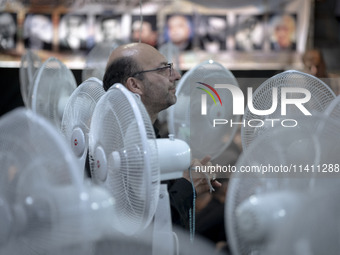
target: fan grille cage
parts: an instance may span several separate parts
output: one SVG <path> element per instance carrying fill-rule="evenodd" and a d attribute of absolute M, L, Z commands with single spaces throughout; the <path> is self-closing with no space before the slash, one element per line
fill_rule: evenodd
<path fill-rule="evenodd" d="M 68 149 L 60 134 L 48 121 L 27 109 L 19 108 L 3 116 L 0 121 L 0 160 L 2 164 L 0 174 L 0 199 L 4 199 L 10 207 L 12 220 L 10 227 L 11 233 L 5 245 L 0 245 L 0 253 L 11 254 L 31 254 L 47 252 L 54 244 L 65 241 L 65 236 L 72 237 L 71 233 L 79 232 L 79 228 L 82 226 L 83 216 L 80 212 L 84 213 L 85 202 L 80 200 L 80 194 L 84 194 L 85 190 L 74 158 Z M 73 217 L 71 221 L 77 220 L 78 225 L 73 227 L 67 221 L 67 216 Z M 68 203 L 70 197 L 74 199 L 73 203 Z M 64 194 L 65 189 L 69 191 Z"/>
<path fill-rule="evenodd" d="M 145 228 L 150 222 L 155 212 L 158 199 L 160 174 L 159 172 L 158 157 L 154 131 L 149 116 L 140 100 L 136 98 L 122 85 L 119 85 L 110 89 L 99 101 L 93 114 L 90 133 L 90 153 L 91 157 L 95 154 L 96 148 L 100 147 L 104 149 L 108 164 L 108 174 L 104 185 L 109 189 L 116 201 L 116 210 L 115 217 L 117 217 L 116 228 L 122 232 L 127 234 L 131 234 L 139 231 Z M 96 176 L 95 167 L 96 159 L 91 158 L 91 165 L 92 176 Z M 119 152 L 120 162 L 114 162 L 112 152 Z M 136 113 L 133 108 L 138 111 Z"/>
<path fill-rule="evenodd" d="M 60 61 L 53 57 L 48 58 L 40 68 L 35 76 L 31 97 L 31 106 L 32 110 L 48 119 L 59 129 L 60 129 L 64 109 L 68 99 L 77 86 L 75 79 L 71 71 Z"/>
<path fill-rule="evenodd" d="M 263 250 L 265 243 L 251 246 L 243 240 L 235 219 L 235 210 L 245 199 L 249 199 L 252 195 L 256 195 L 275 192 L 282 190 L 288 190 L 305 191 L 319 186 L 331 179 L 333 180 L 339 177 L 337 172 L 322 173 L 317 171 L 318 167 L 324 164 L 338 164 L 338 157 L 340 150 L 340 138 L 337 131 L 340 130 L 340 121 L 332 119 L 320 113 L 316 113 L 312 116 L 296 116 L 298 123 L 297 128 L 284 128 L 280 127 L 270 130 L 250 144 L 247 150 L 243 151 L 238 161 L 236 166 L 238 170 L 242 167 L 247 166 L 251 167 L 258 166 L 283 166 L 291 170 L 286 173 L 282 171 L 275 172 L 259 173 L 251 172 L 245 173 L 237 172 L 233 174 L 229 184 L 228 194 L 226 200 L 226 227 L 232 249 L 234 254 L 250 254 L 253 249 Z M 307 165 L 309 170 L 300 171 L 300 165 L 304 170 Z"/>
<path fill-rule="evenodd" d="M 72 135 L 73 131 L 77 128 L 81 129 L 85 136 L 86 144 L 88 144 L 88 134 L 90 129 L 91 119 L 96 105 L 99 100 L 105 93 L 101 81 L 95 78 L 90 78 L 78 86 L 71 95 L 65 107 L 64 114 L 62 120 L 61 126 L 61 130 L 65 137 L 68 142 L 72 144 L 75 141 L 72 141 Z"/>
<path fill-rule="evenodd" d="M 254 92 L 253 99 L 253 105 L 256 110 L 267 110 L 271 108 L 273 102 L 272 99 L 272 88 L 277 88 L 278 97 L 277 108 L 272 114 L 262 116 L 254 114 L 250 111 L 248 105 L 247 105 L 243 119 L 245 125 L 241 127 L 242 146 L 245 150 L 255 138 L 266 131 L 272 124 L 258 128 L 247 124 L 249 120 L 256 119 L 262 120 L 266 122 L 271 119 L 277 119 L 281 120 L 289 118 L 293 115 L 304 115 L 296 106 L 291 105 L 287 105 L 287 116 L 281 116 L 281 89 L 287 87 L 306 88 L 311 94 L 311 98 L 308 102 L 303 104 L 306 109 L 310 112 L 323 112 L 330 103 L 335 97 L 335 96 L 330 87 L 316 77 L 297 71 L 286 71 L 274 76 L 266 81 Z M 304 97 L 301 93 L 287 93 L 287 99 L 296 99 Z"/>
<path fill-rule="evenodd" d="M 8 161 L 9 165 L 1 167 L 4 169 L 9 169 L 9 172 L 4 171 L 1 173 L 6 173 L 19 174 L 33 164 L 32 171 L 44 171 L 48 173 L 48 179 L 51 185 L 76 185 L 81 186 L 78 179 L 78 175 L 74 172 L 77 167 L 73 161 L 74 158 L 64 154 L 65 147 L 60 135 L 57 130 L 44 120 L 35 115 L 34 113 L 28 110 L 18 109 L 3 117 L 0 128 L 2 156 L 17 162 Z"/>
<path fill-rule="evenodd" d="M 34 75 L 38 69 L 39 69 L 42 64 L 42 63 L 39 57 L 33 51 L 29 50 L 22 57 L 19 71 L 20 85 L 20 89 L 22 97 L 23 100 L 26 107 L 28 107 L 28 97 L 33 84 L 32 82 L 34 78 Z"/>
<path fill-rule="evenodd" d="M 222 101 L 222 107 L 216 95 L 213 96 L 216 98 L 216 105 L 208 95 L 207 106 L 207 115 L 201 115 L 201 95 L 206 93 L 196 87 L 202 87 L 209 90 L 209 89 L 199 84 L 199 82 L 207 84 L 213 87 L 216 84 L 230 84 L 238 87 L 238 83 L 232 73 L 219 63 L 212 61 L 205 61 L 195 67 L 185 74 L 178 84 L 178 88 L 176 94 L 178 99 L 176 104 L 170 108 L 168 121 L 170 132 L 176 135 L 176 137 L 185 141 L 190 145 L 193 157 L 197 158 L 201 158 L 209 154 L 213 159 L 219 156 L 228 146 L 231 142 L 237 130 L 237 126 L 226 125 L 213 127 L 213 119 L 226 119 L 230 122 L 237 122 L 238 116 L 232 114 L 232 95 L 228 89 L 216 89 Z"/>
<path fill-rule="evenodd" d="M 340 119 L 340 96 L 337 96 L 331 103 L 327 108 L 325 111 L 325 114 L 331 117 L 336 119 Z"/>

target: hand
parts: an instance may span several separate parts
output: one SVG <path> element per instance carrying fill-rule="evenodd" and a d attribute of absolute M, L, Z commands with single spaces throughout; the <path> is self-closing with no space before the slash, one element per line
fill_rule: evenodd
<path fill-rule="evenodd" d="M 194 169 L 201 169 L 202 166 L 211 166 L 212 164 L 210 161 L 211 157 L 209 156 L 205 156 L 202 160 L 197 159 L 193 159 L 191 163 L 189 170 L 185 171 L 183 175 L 184 178 L 191 182 L 189 172 L 190 170 L 193 182 L 197 195 L 199 195 L 205 193 L 209 191 L 211 186 L 209 184 L 211 183 L 212 187 L 221 187 L 221 183 L 215 180 L 214 181 L 213 175 L 208 172 L 199 171 Z"/>

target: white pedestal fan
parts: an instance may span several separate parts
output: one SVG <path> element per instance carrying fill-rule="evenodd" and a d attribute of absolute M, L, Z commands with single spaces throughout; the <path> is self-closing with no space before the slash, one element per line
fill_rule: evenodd
<path fill-rule="evenodd" d="M 41 67 L 42 63 L 42 62 L 38 55 L 36 54 L 31 50 L 27 50 L 25 54 L 23 55 L 21 59 L 19 72 L 20 84 L 20 90 L 24 104 L 27 108 L 28 106 L 28 98 L 33 85 L 34 76 L 37 70 Z"/>
<path fill-rule="evenodd" d="M 190 148 L 182 141 L 174 139 L 163 143 L 163 139 L 156 139 L 153 127 L 147 111 L 141 101 L 121 84 L 116 84 L 110 88 L 97 104 L 93 114 L 89 136 L 89 149 L 92 179 L 96 182 L 103 185 L 109 190 L 116 201 L 116 228 L 124 234 L 131 235 L 144 230 L 150 223 L 155 214 L 159 197 L 160 181 L 160 173 L 165 166 L 168 173 L 186 170 L 190 164 Z M 161 160 L 169 157 L 173 160 Z"/>
<path fill-rule="evenodd" d="M 280 127 L 273 129 L 267 130 L 266 135 L 258 137 L 241 156 L 236 166 L 237 170 L 232 176 L 229 185 L 226 201 L 226 227 L 230 245 L 233 254 L 263 254 L 272 245 L 274 235 L 282 229 L 286 223 L 293 219 L 300 205 L 309 194 L 323 186 L 338 186 L 340 182 L 336 177 L 337 173 L 333 171 L 325 173 L 321 170 L 321 166 L 334 166 L 339 163 L 338 156 L 340 152 L 340 139 L 337 132 L 340 128 L 340 122 L 319 113 L 314 113 L 313 116 L 294 116 L 299 125 L 293 128 Z"/>
<path fill-rule="evenodd" d="M 176 138 L 186 141 L 190 146 L 194 158 L 201 159 L 207 155 L 210 155 L 214 159 L 220 155 L 230 144 L 237 130 L 237 125 L 231 125 L 230 122 L 236 123 L 240 117 L 232 114 L 232 95 L 230 91 L 226 89 L 216 88 L 215 84 L 229 84 L 238 87 L 238 83 L 232 73 L 223 66 L 215 61 L 210 60 L 201 63 L 197 65 L 192 69 L 185 73 L 179 82 L 176 91 L 177 103 L 169 108 L 168 121 L 168 128 L 170 133 L 175 135 Z M 223 119 L 228 121 L 228 125 L 222 125 L 214 126 L 214 119 Z M 201 114 L 204 108 L 205 114 Z"/>
<path fill-rule="evenodd" d="M 94 109 L 98 101 L 105 92 L 103 88 L 102 83 L 98 78 L 93 77 L 86 80 L 75 89 L 71 95 L 65 107 L 61 125 L 61 131 L 70 147 L 77 158 L 80 166 L 82 176 L 84 177 L 84 171 L 86 158 L 88 150 L 88 135 L 90 128 L 91 120 Z"/>
<path fill-rule="evenodd" d="M 64 109 L 70 96 L 77 87 L 77 84 L 73 74 L 61 61 L 53 57 L 49 57 L 37 71 L 33 81 L 33 85 L 28 98 L 28 105 L 30 109 L 49 120 L 56 127 L 60 130 Z"/>
<path fill-rule="evenodd" d="M 281 104 L 283 96 L 282 89 L 296 90 L 301 88 L 306 90 L 310 93 L 311 97 L 307 102 L 301 105 L 309 112 L 323 112 L 330 103 L 335 97 L 334 92 L 323 82 L 319 79 L 311 75 L 301 72 L 293 70 L 289 70 L 276 75 L 267 80 L 256 89 L 252 97 L 252 101 L 247 103 L 247 105 L 243 119 L 245 125 L 241 127 L 242 146 L 245 151 L 249 145 L 253 140 L 262 135 L 274 126 L 281 125 L 281 121 L 285 119 L 291 119 L 291 116 L 298 115 L 304 116 L 304 114 L 295 104 L 286 104 L 286 114 L 282 115 L 282 106 Z M 298 91 L 290 92 L 285 94 L 288 100 L 295 99 L 304 99 L 305 95 Z M 275 111 L 269 114 L 261 115 L 255 114 L 250 109 L 250 105 L 252 109 L 261 110 L 275 109 Z M 248 88 L 248 94 L 252 93 L 251 88 Z M 276 94 L 277 105 L 274 104 L 275 100 L 275 96 Z M 273 93 L 273 89 L 277 89 L 277 93 Z M 249 125 L 248 121 L 252 121 L 252 124 Z M 260 125 L 262 120 L 265 125 Z M 253 120 L 257 120 L 256 124 Z M 275 122 L 270 121 L 275 119 Z"/>
<path fill-rule="evenodd" d="M 19 108 L 3 116 L 0 120 L 0 161 L 1 165 L 0 178 L 0 211 L 1 219 L 0 242 L 0 253 L 5 255 L 20 254 L 56 254 L 62 250 L 66 252 L 73 248 L 81 250 L 91 242 L 96 241 L 112 230 L 112 214 L 114 202 L 107 191 L 97 186 L 90 186 L 83 182 L 78 165 L 73 154 L 56 128 L 42 117 L 25 108 Z M 87 250 L 85 254 L 92 254 Z M 94 222 L 93 218 L 98 218 Z"/>

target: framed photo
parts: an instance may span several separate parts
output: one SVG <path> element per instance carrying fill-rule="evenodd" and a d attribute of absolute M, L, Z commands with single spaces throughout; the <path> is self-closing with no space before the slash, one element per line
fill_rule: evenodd
<path fill-rule="evenodd" d="M 270 42 L 270 46 L 271 50 L 275 51 L 279 51 L 288 50 L 295 51 L 297 42 L 296 40 L 296 36 L 297 18 L 296 14 L 291 14 L 285 13 L 287 14 L 275 14 L 271 15 L 269 20 Z"/>
<path fill-rule="evenodd" d="M 96 43 L 101 42 L 107 43 L 116 41 L 120 41 L 123 39 L 122 34 L 122 16 L 120 15 L 116 15 L 110 14 L 112 15 L 96 15 L 95 30 L 95 41 Z"/>
<path fill-rule="evenodd" d="M 158 41 L 157 24 L 157 20 L 156 15 L 143 16 L 143 20 L 141 23 L 140 16 L 138 15 L 133 15 L 131 21 L 131 41 L 134 42 L 139 42 L 139 40 L 144 43 L 148 44 L 152 46 L 157 47 Z"/>
<path fill-rule="evenodd" d="M 34 13 L 30 13 L 25 16 L 23 31 L 23 36 L 25 48 L 35 49 L 39 50 L 43 49 L 44 50 L 52 50 L 53 34 L 53 26 L 51 18 L 51 15 Z"/>
<path fill-rule="evenodd" d="M 194 49 L 193 48 L 194 34 L 194 30 L 193 19 L 192 15 L 180 14 L 172 14 L 167 16 L 164 31 L 164 35 L 163 39 L 164 43 L 171 42 L 178 47 L 180 51 L 185 51 Z"/>
<path fill-rule="evenodd" d="M 264 41 L 265 37 L 265 32 L 264 15 L 236 15 L 235 38 L 235 49 L 239 51 L 246 51 L 263 50 Z"/>
<path fill-rule="evenodd" d="M 0 50 L 3 51 L 14 49 L 16 48 L 17 38 L 17 14 L 15 13 L 4 12 L 0 12 Z"/>
<path fill-rule="evenodd" d="M 61 16 L 59 27 L 59 48 L 61 51 L 64 50 L 79 51 L 86 50 L 90 48 L 88 38 L 87 20 L 87 16 L 85 15 L 68 14 Z"/>
<path fill-rule="evenodd" d="M 228 27 L 227 22 L 227 17 L 224 15 L 201 15 L 195 20 L 195 35 L 198 40 L 200 48 L 201 49 L 211 53 L 216 53 L 227 49 L 226 44 L 226 40 Z"/>

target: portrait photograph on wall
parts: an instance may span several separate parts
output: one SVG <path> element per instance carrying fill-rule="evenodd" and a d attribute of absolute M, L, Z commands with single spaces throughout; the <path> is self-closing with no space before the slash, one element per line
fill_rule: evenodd
<path fill-rule="evenodd" d="M 157 47 L 158 41 L 157 22 L 157 18 L 156 15 L 147 15 L 143 16 L 143 20 L 141 21 L 140 15 L 133 15 L 131 19 L 131 41 L 134 42 L 140 42 L 148 44 L 152 46 Z"/>
<path fill-rule="evenodd" d="M 7 8 L 0 12 L 0 50 L 2 54 L 0 61 L 4 65 L 19 65 L 20 57 L 27 49 L 36 49 L 42 59 L 55 55 L 59 56 L 76 68 L 81 68 L 86 63 L 86 56 L 97 44 L 109 42 L 118 44 L 141 41 L 160 49 L 165 47 L 167 53 L 171 55 L 175 54 L 181 69 L 188 70 L 198 62 L 211 58 L 221 62 L 230 68 L 242 69 L 254 66 L 259 69 L 281 68 L 286 63 L 293 63 L 297 66 L 301 65 L 301 55 L 305 50 L 310 23 L 309 16 L 309 4 L 302 0 L 296 0 L 288 4 L 283 8 L 263 9 L 252 6 L 245 6 L 241 8 L 229 9 L 200 8 L 191 2 L 180 7 L 173 3 L 165 4 L 166 8 L 161 4 L 153 3 L 152 8 L 146 8 L 142 14 L 142 20 L 138 8 L 131 8 L 125 11 L 114 5 L 110 7 L 96 6 L 96 8 L 88 6 L 76 10 L 65 7 L 61 8 L 39 8 L 35 6 L 27 8 L 19 7 L 15 9 Z M 262 58 L 258 58 L 258 54 L 263 54 Z"/>
<path fill-rule="evenodd" d="M 64 51 L 85 51 L 91 47 L 91 40 L 89 40 L 87 25 L 87 15 L 71 14 L 62 15 L 60 19 L 59 28 L 59 50 Z"/>
<path fill-rule="evenodd" d="M 227 50 L 226 44 L 226 40 L 228 27 L 226 15 L 196 15 L 195 22 L 195 36 L 197 39 L 200 49 L 213 53 L 217 53 L 217 52 Z"/>
<path fill-rule="evenodd" d="M 241 51 L 246 51 L 263 50 L 265 36 L 265 32 L 264 15 L 236 15 L 235 38 L 235 46 L 236 50 Z"/>
<path fill-rule="evenodd" d="M 25 48 L 33 49 L 38 50 L 52 50 L 53 34 L 53 26 L 51 18 L 51 15 L 45 14 L 31 13 L 26 15 L 24 22 L 23 31 L 23 36 Z"/>
<path fill-rule="evenodd" d="M 296 46 L 297 42 L 296 37 L 296 28 L 297 18 L 296 14 L 291 14 L 285 13 L 287 14 L 274 14 L 270 16 L 269 22 L 270 40 L 271 50 L 276 51 L 290 50 L 292 51 L 296 50 Z"/>
<path fill-rule="evenodd" d="M 100 15 L 96 15 L 95 22 L 95 42 L 98 43 L 111 43 L 115 41 L 119 41 L 123 40 L 122 33 L 122 16 L 119 14 L 113 15 L 115 14 L 106 15 L 108 14 L 98 14 Z"/>
<path fill-rule="evenodd" d="M 0 50 L 3 51 L 14 49 L 16 47 L 17 39 L 17 14 L 15 13 L 4 12 L 0 12 Z"/>
<path fill-rule="evenodd" d="M 182 14 L 177 13 L 175 14 L 171 14 L 167 16 L 164 30 L 163 43 L 171 42 L 178 47 L 180 51 L 187 51 L 193 49 L 194 37 L 195 36 L 194 29 L 193 19 L 192 15 Z"/>

